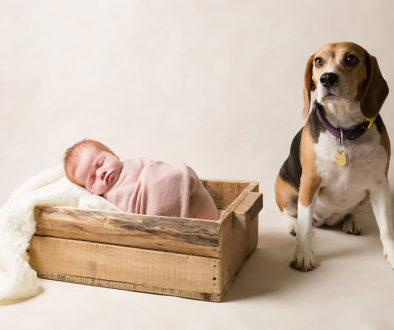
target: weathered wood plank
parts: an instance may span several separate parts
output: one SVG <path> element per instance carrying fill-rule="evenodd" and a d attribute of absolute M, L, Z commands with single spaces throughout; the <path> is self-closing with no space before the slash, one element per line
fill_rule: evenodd
<path fill-rule="evenodd" d="M 94 210 L 84 210 L 72 208 L 61 207 L 35 206 L 36 230 L 36 235 L 75 239 L 120 245 L 176 252 L 194 255 L 219 257 L 219 239 L 220 225 L 217 221 L 194 219 L 151 216 Z"/>
<path fill-rule="evenodd" d="M 247 258 L 249 258 L 253 252 L 254 252 L 257 247 L 258 243 L 258 215 L 256 215 L 254 219 L 250 221 L 246 229 L 247 231 L 248 249 L 248 253 Z"/>
<path fill-rule="evenodd" d="M 99 279 L 95 278 L 84 277 L 78 276 L 44 272 L 38 271 L 38 276 L 42 278 L 47 279 L 62 281 L 86 285 L 98 286 L 108 288 L 150 293 L 164 295 L 169 295 L 186 298 L 193 299 L 208 301 L 213 302 L 219 302 L 222 300 L 224 293 L 218 294 L 204 293 L 195 291 L 185 290 L 179 290 L 166 288 L 156 287 L 149 287 L 145 285 Z"/>
<path fill-rule="evenodd" d="M 262 193 L 251 191 L 245 198 L 237 207 L 234 211 L 235 215 L 239 222 L 241 222 L 245 226 L 255 218 L 263 207 L 263 198 Z"/>
<path fill-rule="evenodd" d="M 223 290 L 224 294 L 231 285 L 239 271 L 240 271 L 246 261 L 257 247 L 258 237 L 258 216 L 257 216 L 245 226 L 233 226 L 231 231 L 226 232 L 227 236 L 223 239 L 223 245 L 221 251 L 221 266 Z M 223 224 L 228 226 L 228 220 Z"/>
<path fill-rule="evenodd" d="M 247 186 L 243 189 L 231 203 L 224 211 L 221 215 L 218 222 L 222 222 L 229 217 L 247 196 L 250 192 L 258 192 L 258 188 L 259 188 L 258 182 L 249 182 Z"/>
<path fill-rule="evenodd" d="M 182 291 L 190 291 L 199 293 L 221 295 L 222 280 L 220 272 L 221 266 L 220 259 L 195 256 L 166 252 L 141 249 L 82 241 L 37 236 L 33 236 L 29 247 L 30 263 L 33 269 L 42 274 L 61 274 L 108 281 L 130 283 L 143 289 L 158 288 Z"/>

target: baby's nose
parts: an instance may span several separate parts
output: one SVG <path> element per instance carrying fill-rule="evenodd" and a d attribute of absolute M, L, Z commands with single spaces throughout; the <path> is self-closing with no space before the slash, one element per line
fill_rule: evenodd
<path fill-rule="evenodd" d="M 99 176 L 100 180 L 104 180 L 106 172 L 105 170 L 99 169 L 99 173 L 98 178 Z"/>

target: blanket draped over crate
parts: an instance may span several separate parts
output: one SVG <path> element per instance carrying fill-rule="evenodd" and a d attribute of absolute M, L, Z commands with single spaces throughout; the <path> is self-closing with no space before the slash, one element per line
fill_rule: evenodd
<path fill-rule="evenodd" d="M 0 210 L 0 299 L 17 299 L 30 297 L 38 294 L 39 282 L 36 272 L 29 265 L 27 251 L 30 240 L 35 231 L 34 207 L 38 204 L 70 206 L 75 207 L 108 210 L 120 210 L 101 196 L 91 194 L 84 189 L 70 182 L 65 176 L 63 166 L 59 165 L 44 172 L 32 178 L 15 190 Z"/>

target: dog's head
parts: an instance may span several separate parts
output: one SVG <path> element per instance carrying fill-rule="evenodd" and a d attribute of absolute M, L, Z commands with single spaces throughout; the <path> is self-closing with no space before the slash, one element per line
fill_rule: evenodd
<path fill-rule="evenodd" d="M 377 116 L 388 94 L 388 86 L 382 75 L 375 57 L 370 55 L 365 49 L 355 43 L 347 42 L 326 44 L 310 57 L 306 65 L 304 82 L 305 84 L 303 93 L 304 97 L 304 107 L 303 114 L 305 118 L 309 114 L 311 98 L 311 91 L 315 92 L 317 101 L 323 105 L 334 105 L 345 101 L 347 104 L 358 103 L 363 115 L 368 118 L 373 118 Z"/>

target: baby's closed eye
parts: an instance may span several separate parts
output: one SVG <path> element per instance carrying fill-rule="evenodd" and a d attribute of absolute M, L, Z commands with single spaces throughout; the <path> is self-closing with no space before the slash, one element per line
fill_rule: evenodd
<path fill-rule="evenodd" d="M 88 181 L 90 186 L 92 186 L 95 180 L 95 174 L 94 174 L 90 176 L 89 181 Z"/>

